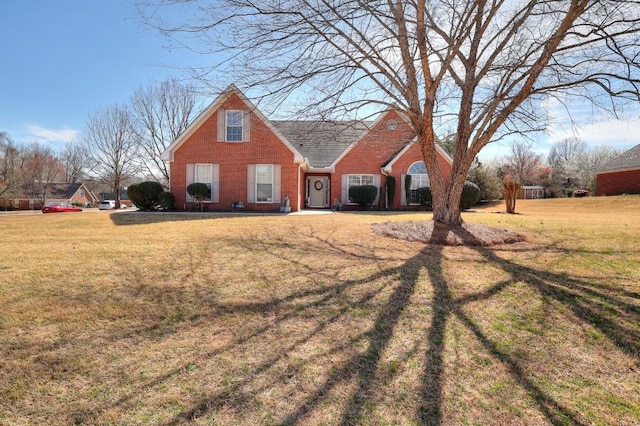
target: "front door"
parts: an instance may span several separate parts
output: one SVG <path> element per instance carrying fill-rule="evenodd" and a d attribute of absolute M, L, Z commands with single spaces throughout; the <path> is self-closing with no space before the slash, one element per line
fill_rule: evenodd
<path fill-rule="evenodd" d="M 322 176 L 311 176 L 307 178 L 308 207 L 323 208 L 329 208 L 329 178 Z"/>

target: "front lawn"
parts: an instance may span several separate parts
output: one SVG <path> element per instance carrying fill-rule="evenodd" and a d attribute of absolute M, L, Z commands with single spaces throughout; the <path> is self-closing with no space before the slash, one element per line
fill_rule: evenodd
<path fill-rule="evenodd" d="M 640 416 L 640 196 L 517 201 L 518 215 L 498 214 L 503 204 L 485 206 L 463 216 L 469 222 L 515 229 L 528 235 L 528 242 L 488 248 L 442 247 L 402 241 L 372 234 L 371 223 L 428 219 L 425 213 L 345 213 L 305 216 L 140 213 L 127 211 L 23 216 L 0 214 L 1 253 L 0 264 L 0 424 L 210 424 L 233 425 L 280 424 L 639 424 Z"/>

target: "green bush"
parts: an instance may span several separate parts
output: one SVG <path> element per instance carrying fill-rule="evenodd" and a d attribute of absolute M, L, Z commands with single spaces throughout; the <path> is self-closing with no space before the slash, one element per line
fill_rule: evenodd
<path fill-rule="evenodd" d="M 395 177 L 391 175 L 387 175 L 386 178 L 386 192 L 389 206 L 390 205 L 392 205 L 396 190 L 396 181 Z"/>
<path fill-rule="evenodd" d="M 165 210 L 173 210 L 175 205 L 175 196 L 170 192 L 165 191 L 165 192 L 160 193 L 158 196 L 158 204 L 160 209 Z"/>
<path fill-rule="evenodd" d="M 371 185 L 364 185 L 360 186 L 353 186 L 349 188 L 349 199 L 353 202 L 359 205 L 363 208 L 374 203 L 376 197 L 378 192 L 378 187 Z"/>
<path fill-rule="evenodd" d="M 192 183 L 187 186 L 187 191 L 190 196 L 194 198 L 199 206 L 201 212 L 203 210 L 203 200 L 209 199 L 210 195 L 210 189 L 206 184 L 202 183 Z"/>
<path fill-rule="evenodd" d="M 405 190 L 405 194 L 406 204 L 408 205 L 410 204 L 411 196 L 411 189 L 412 175 L 408 174 L 404 177 Z"/>
<path fill-rule="evenodd" d="M 158 207 L 158 195 L 163 192 L 163 187 L 159 183 L 152 181 L 146 181 L 141 183 L 129 186 L 127 189 L 130 201 L 141 210 L 152 210 Z"/>
<path fill-rule="evenodd" d="M 479 186 L 469 181 L 465 181 L 460 201 L 460 205 L 461 209 L 465 210 L 470 208 L 477 203 L 480 199 L 481 192 Z"/>
<path fill-rule="evenodd" d="M 432 203 L 432 194 L 430 188 L 431 187 L 422 187 L 417 189 L 419 201 L 422 206 L 430 206 Z"/>

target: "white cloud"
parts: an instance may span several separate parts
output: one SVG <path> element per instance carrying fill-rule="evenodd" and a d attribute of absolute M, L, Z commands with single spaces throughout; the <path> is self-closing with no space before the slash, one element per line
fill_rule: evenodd
<path fill-rule="evenodd" d="M 550 136 L 554 141 L 558 141 L 575 136 L 588 145 L 608 145 L 614 147 L 628 147 L 640 143 L 640 120 L 628 120 L 606 119 L 589 123 L 577 124 L 574 129 L 559 129 L 555 128 L 550 132 Z"/>
<path fill-rule="evenodd" d="M 58 129 L 50 129 L 35 125 L 25 125 L 24 128 L 26 133 L 26 137 L 41 143 L 59 142 L 68 143 L 75 139 L 80 132 L 69 127 L 65 127 Z"/>
<path fill-rule="evenodd" d="M 640 119 L 636 117 L 622 117 L 618 119 L 595 110 L 591 105 L 587 104 L 580 105 L 572 104 L 565 107 L 557 99 L 545 103 L 549 116 L 550 124 L 547 130 L 546 143 L 553 143 L 568 138 L 576 137 L 589 146 L 606 145 L 619 148 L 633 146 L 640 143 Z"/>

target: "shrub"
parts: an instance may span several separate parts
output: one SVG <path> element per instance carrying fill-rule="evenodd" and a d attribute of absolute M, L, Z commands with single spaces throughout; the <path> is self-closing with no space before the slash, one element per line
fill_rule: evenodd
<path fill-rule="evenodd" d="M 460 205 L 461 209 L 465 210 L 470 208 L 477 203 L 480 199 L 481 192 L 479 186 L 469 181 L 465 181 L 460 201 Z"/>
<path fill-rule="evenodd" d="M 386 192 L 389 205 L 392 205 L 396 190 L 396 181 L 395 177 L 391 175 L 387 175 L 386 178 Z"/>
<path fill-rule="evenodd" d="M 504 188 L 501 179 L 499 178 L 495 167 L 488 166 L 478 163 L 478 165 L 472 168 L 469 173 L 468 180 L 476 184 L 480 188 L 481 194 L 481 200 L 496 200 L 502 197 Z"/>
<path fill-rule="evenodd" d="M 378 187 L 371 185 L 364 185 L 360 186 L 353 186 L 349 188 L 349 199 L 353 202 L 358 204 L 363 208 L 374 203 L 376 197 L 378 192 Z"/>
<path fill-rule="evenodd" d="M 158 196 L 158 204 L 160 209 L 165 210 L 173 210 L 175 205 L 175 196 L 170 192 L 165 191 L 165 192 L 160 193 Z"/>
<path fill-rule="evenodd" d="M 406 174 L 404 180 L 405 188 L 405 196 L 407 205 L 411 204 L 410 203 L 411 197 L 411 189 L 412 175 L 408 174 Z"/>
<path fill-rule="evenodd" d="M 422 187 L 417 189 L 420 204 L 423 206 L 430 206 L 432 203 L 432 194 L 430 188 L 431 187 Z"/>
<path fill-rule="evenodd" d="M 190 196 L 194 198 L 199 206 L 201 212 L 203 210 L 203 200 L 210 198 L 210 189 L 206 184 L 202 183 L 192 183 L 187 186 L 187 191 Z"/>
<path fill-rule="evenodd" d="M 158 195 L 163 192 L 163 187 L 159 183 L 152 181 L 146 181 L 141 183 L 132 185 L 128 187 L 128 195 L 132 203 L 142 210 L 150 210 L 158 208 Z"/>

